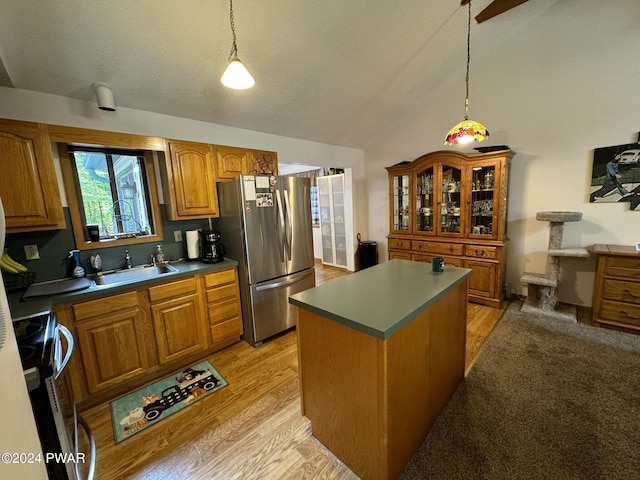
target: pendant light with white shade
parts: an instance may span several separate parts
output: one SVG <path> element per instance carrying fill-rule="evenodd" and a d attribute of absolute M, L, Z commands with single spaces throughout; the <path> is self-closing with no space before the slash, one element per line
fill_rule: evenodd
<path fill-rule="evenodd" d="M 489 137 L 489 133 L 486 127 L 482 124 L 476 121 L 469 119 L 468 115 L 469 95 L 469 75 L 470 53 L 471 6 L 471 0 L 462 0 L 461 5 L 468 5 L 467 47 L 466 78 L 465 116 L 464 120 L 455 125 L 447 134 L 445 140 L 445 145 L 456 145 L 470 143 L 476 141 L 480 142 Z"/>
<path fill-rule="evenodd" d="M 234 89 L 247 89 L 253 87 L 255 84 L 255 80 L 243 64 L 238 57 L 237 52 L 236 38 L 232 0 L 230 0 L 230 21 L 233 41 L 229 57 L 229 65 L 221 77 L 221 81 L 224 86 Z"/>

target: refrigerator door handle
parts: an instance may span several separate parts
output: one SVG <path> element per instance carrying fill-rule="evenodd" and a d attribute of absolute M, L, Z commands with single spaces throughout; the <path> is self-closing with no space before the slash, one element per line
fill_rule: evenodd
<path fill-rule="evenodd" d="M 282 240 L 282 243 L 280 251 L 280 257 L 281 261 L 285 262 L 285 253 L 287 248 L 285 235 L 286 233 L 286 227 L 281 196 L 279 190 L 276 190 L 276 194 L 277 206 L 280 222 L 279 236 Z"/>
<path fill-rule="evenodd" d="M 290 207 L 288 191 L 284 189 L 284 200 L 286 208 L 287 217 L 287 221 L 285 225 L 285 233 L 287 241 L 287 246 L 288 260 L 291 261 L 292 237 L 292 228 L 293 230 L 292 224 L 291 207 Z"/>

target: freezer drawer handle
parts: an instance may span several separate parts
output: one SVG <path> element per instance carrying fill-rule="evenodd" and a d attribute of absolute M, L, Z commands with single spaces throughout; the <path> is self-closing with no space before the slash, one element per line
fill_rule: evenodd
<path fill-rule="evenodd" d="M 287 285 L 290 285 L 296 283 L 303 275 L 298 275 L 294 277 L 293 277 L 288 280 L 280 281 L 282 282 L 271 283 L 267 285 L 264 285 L 256 287 L 256 291 L 261 291 L 276 288 Z M 305 274 L 308 272 L 304 272 Z"/>

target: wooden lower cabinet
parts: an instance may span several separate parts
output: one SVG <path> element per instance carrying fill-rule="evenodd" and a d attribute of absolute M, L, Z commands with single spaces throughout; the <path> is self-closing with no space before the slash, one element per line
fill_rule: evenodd
<path fill-rule="evenodd" d="M 207 310 L 211 334 L 211 341 L 215 344 L 224 344 L 230 341 L 237 341 L 243 332 L 239 289 L 236 269 L 230 269 L 204 275 L 204 282 L 206 290 Z"/>
<path fill-rule="evenodd" d="M 148 347 L 148 316 L 138 302 L 138 293 L 136 291 L 76 304 L 72 309 L 75 314 L 77 345 L 82 360 L 88 393 L 93 394 L 109 388 L 147 372 L 154 362 L 153 353 Z"/>
<path fill-rule="evenodd" d="M 477 243 L 465 243 L 460 241 L 442 242 L 444 241 L 418 239 L 408 236 L 397 237 L 391 236 L 388 240 L 388 260 L 401 259 L 426 262 L 432 262 L 433 257 L 438 256 L 443 258 L 446 265 L 468 268 L 473 270 L 469 283 L 469 301 L 493 307 L 500 308 L 501 304 L 505 269 L 503 258 L 505 254 L 505 247 L 498 245 L 489 245 Z"/>
<path fill-rule="evenodd" d="M 77 341 L 68 369 L 68 380 L 76 402 L 83 408 L 112 399 L 129 391 L 186 367 L 213 352 L 239 341 L 242 333 L 242 321 L 236 267 L 213 272 L 184 277 L 174 281 L 135 289 L 86 301 L 79 301 L 54 306 L 59 322 L 69 327 Z"/>
<path fill-rule="evenodd" d="M 149 288 L 149 297 L 162 300 L 151 303 L 151 310 L 159 363 L 163 365 L 205 350 L 208 345 L 206 323 L 203 317 L 201 296 L 198 290 L 198 282 L 196 277 L 191 278 Z"/>

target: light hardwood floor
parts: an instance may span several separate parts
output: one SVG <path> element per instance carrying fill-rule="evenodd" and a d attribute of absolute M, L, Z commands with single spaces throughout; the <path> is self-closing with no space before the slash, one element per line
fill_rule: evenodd
<path fill-rule="evenodd" d="M 140 480 L 189 479 L 335 479 L 346 480 L 358 478 L 311 435 L 310 423 L 300 412 L 298 373 L 297 339 L 295 330 L 279 336 L 256 350 L 243 341 L 210 356 L 209 360 L 228 381 L 229 385 L 115 446 L 114 442 L 109 403 L 99 405 L 82 413 L 95 433 L 98 451 L 97 480 L 134 479 Z M 469 303 L 467 341 L 467 371 L 471 367 L 485 340 L 497 323 L 503 311 Z M 317 265 L 317 285 L 350 273 L 343 270 Z"/>

